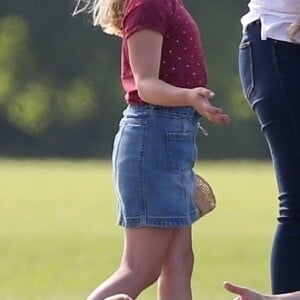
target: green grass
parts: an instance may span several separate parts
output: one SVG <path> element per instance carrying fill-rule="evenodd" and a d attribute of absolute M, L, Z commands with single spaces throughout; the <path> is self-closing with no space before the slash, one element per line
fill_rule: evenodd
<path fill-rule="evenodd" d="M 0 300 L 83 300 L 90 290 L 113 271 L 118 266 L 122 247 L 122 229 L 116 225 L 115 200 L 111 177 L 110 162 L 98 161 L 24 161 L 0 160 Z M 222 289 L 223 280 L 231 280 L 268 292 L 269 288 L 269 256 L 277 211 L 276 187 L 271 162 L 240 162 L 198 162 L 196 170 L 201 174 L 213 185 L 217 198 L 217 209 L 195 224 L 193 232 L 196 259 L 193 280 L 194 299 L 219 300 L 234 298 Z M 155 300 L 155 286 L 140 295 L 139 300 Z"/>

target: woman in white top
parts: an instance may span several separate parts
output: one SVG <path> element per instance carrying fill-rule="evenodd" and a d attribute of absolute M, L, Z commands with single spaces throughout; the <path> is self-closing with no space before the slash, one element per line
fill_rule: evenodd
<path fill-rule="evenodd" d="M 276 294 L 285 293 L 300 290 L 300 33 L 296 30 L 299 26 L 300 8 L 300 0 L 250 0 L 249 5 L 249 12 L 241 19 L 243 27 L 243 37 L 240 45 L 239 58 L 239 65 L 241 81 L 245 96 L 256 114 L 268 144 L 272 158 L 277 180 L 279 192 L 279 212 L 278 223 L 274 240 L 271 258 L 271 270 L 272 292 Z M 262 198 L 255 201 L 264 201 Z"/>

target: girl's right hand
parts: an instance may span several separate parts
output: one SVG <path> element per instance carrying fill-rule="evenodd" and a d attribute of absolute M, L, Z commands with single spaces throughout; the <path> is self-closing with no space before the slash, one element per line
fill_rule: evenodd
<path fill-rule="evenodd" d="M 198 87 L 193 89 L 188 90 L 188 102 L 190 106 L 191 106 L 197 111 L 204 117 L 208 120 L 213 123 L 220 124 L 227 124 L 231 121 L 228 115 L 224 113 L 222 109 L 214 106 L 210 103 L 211 99 L 216 95 L 210 90 L 202 87 Z"/>

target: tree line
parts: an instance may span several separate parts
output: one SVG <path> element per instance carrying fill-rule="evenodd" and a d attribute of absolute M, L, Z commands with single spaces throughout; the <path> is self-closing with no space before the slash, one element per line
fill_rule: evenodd
<path fill-rule="evenodd" d="M 110 157 L 113 136 L 117 129 L 118 121 L 125 106 L 120 80 L 120 39 L 105 34 L 98 29 L 93 27 L 90 18 L 85 15 L 71 16 L 75 3 L 70 0 L 45 1 L 29 0 L 15 1 L 5 0 L 0 3 L 0 156 L 31 157 Z M 224 127 L 214 126 L 203 120 L 202 124 L 208 131 L 208 137 L 198 134 L 199 157 L 220 159 L 233 158 L 266 158 L 268 154 L 255 116 L 249 107 L 242 93 L 239 80 L 237 61 L 239 39 L 241 35 L 240 18 L 247 8 L 246 1 L 227 0 L 196 1 L 186 0 L 186 5 L 199 24 L 206 54 L 206 60 L 209 77 L 209 87 L 216 92 L 215 103 L 223 107 L 232 119 L 231 124 Z"/>

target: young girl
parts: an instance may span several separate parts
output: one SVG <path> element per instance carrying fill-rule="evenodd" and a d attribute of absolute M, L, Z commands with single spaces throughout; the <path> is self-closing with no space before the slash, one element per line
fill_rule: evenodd
<path fill-rule="evenodd" d="M 300 0 L 249 0 L 249 12 L 242 18 L 243 34 L 240 46 L 239 56 L 240 76 L 245 96 L 256 114 L 269 147 L 276 175 L 279 193 L 279 217 L 272 249 L 271 260 L 271 271 L 272 291 L 275 295 L 300 290 L 300 120 L 299 116 L 300 106 L 300 39 L 299 30 Z"/>
<path fill-rule="evenodd" d="M 121 77 L 127 104 L 114 141 L 113 154 L 113 171 L 118 203 L 118 224 L 125 227 L 123 254 L 119 268 L 89 295 L 88 300 L 102 300 L 111 295 L 123 293 L 135 299 L 143 290 L 158 280 L 158 299 L 192 299 L 191 280 L 193 265 L 193 257 L 191 237 L 191 226 L 198 217 L 194 201 L 195 187 L 195 178 L 193 169 L 197 156 L 196 142 L 197 125 L 201 115 L 213 123 L 224 124 L 229 123 L 229 118 L 222 110 L 210 104 L 214 92 L 205 88 L 207 80 L 203 52 L 197 25 L 180 0 L 95 0 L 77 11 L 88 9 L 93 15 L 94 25 L 100 25 L 105 32 L 121 36 L 122 42 Z"/>

